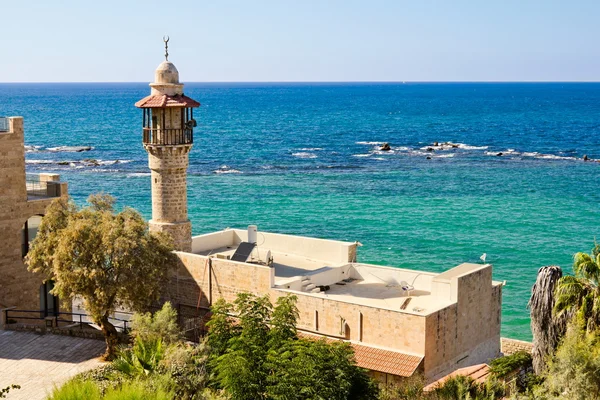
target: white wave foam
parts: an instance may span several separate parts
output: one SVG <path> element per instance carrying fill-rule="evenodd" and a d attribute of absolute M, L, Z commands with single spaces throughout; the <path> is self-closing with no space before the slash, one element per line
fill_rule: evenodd
<path fill-rule="evenodd" d="M 452 154 L 448 154 L 434 155 L 431 157 L 435 158 L 451 158 L 455 156 L 455 154 L 451 153 Z"/>
<path fill-rule="evenodd" d="M 366 157 L 371 157 L 372 155 L 372 153 L 368 153 L 370 154 L 355 154 L 351 156 L 356 157 L 363 158 Z"/>
<path fill-rule="evenodd" d="M 57 161 L 51 160 L 25 160 L 25 163 L 28 164 L 52 164 L 57 163 Z"/>
<path fill-rule="evenodd" d="M 356 142 L 356 144 L 363 145 L 382 145 L 386 142 L 367 141 L 358 141 L 360 142 Z"/>
<path fill-rule="evenodd" d="M 325 149 L 317 147 L 316 147 L 314 148 L 304 148 L 298 149 L 301 151 L 321 151 Z"/>
<path fill-rule="evenodd" d="M 484 150 L 488 149 L 489 146 L 479 146 L 469 145 L 461 143 L 458 143 L 458 148 L 466 150 Z"/>
<path fill-rule="evenodd" d="M 147 172 L 141 172 L 137 173 L 130 173 L 125 176 L 129 177 L 140 177 L 151 176 L 151 173 Z"/>
<path fill-rule="evenodd" d="M 94 159 L 72 160 L 44 160 L 30 159 L 25 161 L 26 164 L 54 164 L 64 166 L 68 165 L 72 167 L 82 168 L 85 167 L 92 167 L 108 165 L 123 164 L 132 162 L 132 160 L 98 160 Z"/>
<path fill-rule="evenodd" d="M 43 146 L 26 145 L 24 146 L 25 152 L 39 152 L 42 147 Z"/>
<path fill-rule="evenodd" d="M 219 174 L 242 173 L 241 172 L 241 171 L 228 167 L 230 166 L 224 165 L 213 171 L 214 173 Z"/>
<path fill-rule="evenodd" d="M 306 152 L 298 152 L 296 153 L 292 153 L 292 156 L 299 158 L 308 159 L 313 159 L 318 157 L 315 154 Z"/>
<path fill-rule="evenodd" d="M 561 156 L 549 154 L 540 154 L 535 157 L 537 158 L 544 159 L 563 160 L 577 160 L 577 158 L 575 157 L 565 156 Z"/>
<path fill-rule="evenodd" d="M 79 152 L 90 151 L 94 149 L 93 147 L 89 146 L 59 146 L 57 147 L 48 148 L 45 150 L 52 152 Z"/>

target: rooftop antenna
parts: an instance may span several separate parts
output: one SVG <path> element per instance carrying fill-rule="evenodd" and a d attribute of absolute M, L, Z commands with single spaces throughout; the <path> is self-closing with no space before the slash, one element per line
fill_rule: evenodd
<path fill-rule="evenodd" d="M 163 36 L 163 40 L 165 44 L 165 60 L 168 61 L 168 54 L 169 56 L 168 49 L 168 45 L 169 39 L 170 39 L 168 35 L 164 35 L 166 36 Z"/>

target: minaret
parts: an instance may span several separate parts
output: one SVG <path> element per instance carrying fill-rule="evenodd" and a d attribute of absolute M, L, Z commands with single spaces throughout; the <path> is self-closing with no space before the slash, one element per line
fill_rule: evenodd
<path fill-rule="evenodd" d="M 149 222 L 150 230 L 166 232 L 173 236 L 175 250 L 191 252 L 191 224 L 188 218 L 187 203 L 187 170 L 189 162 L 189 153 L 193 144 L 193 129 L 196 125 L 193 115 L 193 108 L 198 108 L 201 104 L 183 94 L 183 85 L 179 81 L 179 74 L 174 64 L 168 61 L 168 37 L 165 37 L 165 59 L 155 71 L 155 83 L 150 83 L 151 94 L 134 105 L 143 110 L 143 144 L 148 154 L 152 188 L 152 218 Z"/>

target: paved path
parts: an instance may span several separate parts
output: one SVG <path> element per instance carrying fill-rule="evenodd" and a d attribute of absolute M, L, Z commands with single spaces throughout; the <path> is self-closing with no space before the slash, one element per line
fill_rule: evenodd
<path fill-rule="evenodd" d="M 105 345 L 103 341 L 50 334 L 42 335 L 31 333 L 0 330 L 0 389 L 15 383 L 22 387 L 18 390 L 11 390 L 8 395 L 7 400 L 15 400 L 19 399 L 30 400 L 44 400 L 55 384 L 59 384 L 78 373 L 95 367 L 101 364 L 98 358 L 105 350 Z"/>

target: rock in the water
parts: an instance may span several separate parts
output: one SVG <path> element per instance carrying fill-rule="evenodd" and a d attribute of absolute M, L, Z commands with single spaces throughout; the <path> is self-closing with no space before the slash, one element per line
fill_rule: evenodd
<path fill-rule="evenodd" d="M 584 155 L 583 158 L 584 161 L 589 161 L 589 157 L 586 155 Z"/>
<path fill-rule="evenodd" d="M 426 157 L 427 160 L 431 160 L 433 158 L 429 156 Z"/>
<path fill-rule="evenodd" d="M 427 150 L 429 152 L 433 152 L 434 150 L 434 148 L 432 147 L 427 147 L 426 151 Z"/>
<path fill-rule="evenodd" d="M 380 146 L 380 151 L 390 151 L 391 149 L 391 147 L 389 143 L 384 143 L 384 144 Z"/>
<path fill-rule="evenodd" d="M 497 156 L 503 156 L 503 154 L 504 153 L 500 152 L 495 155 Z"/>

